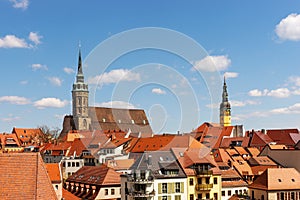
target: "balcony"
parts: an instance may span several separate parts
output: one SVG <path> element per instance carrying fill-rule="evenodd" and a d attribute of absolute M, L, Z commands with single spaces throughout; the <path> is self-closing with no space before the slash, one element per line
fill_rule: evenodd
<path fill-rule="evenodd" d="M 127 177 L 127 181 L 133 183 L 138 184 L 142 184 L 153 183 L 154 181 L 153 177 L 152 176 L 144 177 L 139 177 L 141 178 L 137 177 L 129 176 Z"/>
<path fill-rule="evenodd" d="M 196 171 L 197 176 L 200 176 L 204 177 L 202 176 L 207 177 L 205 176 L 209 177 L 207 176 L 212 176 L 213 174 L 212 170 L 200 170 L 196 169 L 195 171 Z"/>
<path fill-rule="evenodd" d="M 155 195 L 155 191 L 153 190 L 152 192 L 148 192 L 144 191 L 140 190 L 142 191 L 130 191 L 129 190 L 128 195 L 136 198 L 137 197 L 154 197 Z"/>
<path fill-rule="evenodd" d="M 204 191 L 211 190 L 213 188 L 213 184 L 198 184 L 195 186 L 195 190 L 198 191 Z"/>

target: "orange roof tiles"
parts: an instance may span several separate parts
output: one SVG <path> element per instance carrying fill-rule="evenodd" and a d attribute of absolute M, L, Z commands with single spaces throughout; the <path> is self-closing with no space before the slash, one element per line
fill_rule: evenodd
<path fill-rule="evenodd" d="M 101 165 L 99 166 L 85 166 L 81 168 L 67 179 L 67 182 L 74 182 L 87 184 L 98 185 L 109 185 L 120 184 L 120 173 L 116 172 L 111 168 L 110 168 L 105 165 Z"/>
<path fill-rule="evenodd" d="M 28 199 L 51 200 L 57 199 L 56 195 L 48 175 L 42 159 L 39 153 L 8 153 L 4 154 L 0 154 L 0 184 L 1 186 L 0 199 Z"/>
<path fill-rule="evenodd" d="M 65 200 L 81 200 L 81 198 L 79 198 L 70 192 L 63 188 L 62 191 L 62 196 L 64 199 Z"/>
<path fill-rule="evenodd" d="M 290 134 L 292 133 L 296 134 L 300 134 L 299 133 L 298 129 L 279 129 L 277 130 L 267 130 L 267 134 L 272 140 L 278 144 L 284 144 L 288 146 L 292 146 L 295 145 L 295 141 L 292 138 Z"/>
<path fill-rule="evenodd" d="M 14 127 L 12 131 L 12 133 L 15 133 L 19 139 L 23 142 L 30 142 L 30 139 L 34 137 L 43 135 L 43 133 L 41 129 L 39 128 L 16 128 Z"/>
<path fill-rule="evenodd" d="M 267 191 L 274 190 L 284 191 L 287 190 L 299 190 L 300 188 L 300 175 L 298 171 L 296 169 L 292 168 L 268 168 L 251 184 L 247 187 L 251 188 L 255 188 L 263 190 L 269 190 Z"/>
<path fill-rule="evenodd" d="M 47 171 L 48 174 L 52 183 L 61 183 L 62 181 L 60 168 L 59 163 L 45 163 L 45 164 Z"/>
<path fill-rule="evenodd" d="M 252 157 L 255 157 L 259 155 L 260 153 L 259 149 L 255 147 L 248 147 L 247 149 L 250 153 Z"/>

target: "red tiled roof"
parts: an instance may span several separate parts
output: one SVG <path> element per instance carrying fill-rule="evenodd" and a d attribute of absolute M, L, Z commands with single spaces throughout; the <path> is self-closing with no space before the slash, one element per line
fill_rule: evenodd
<path fill-rule="evenodd" d="M 248 133 L 251 134 L 252 134 L 252 138 L 250 142 L 250 147 L 264 147 L 265 145 L 270 143 L 274 141 L 266 134 L 262 132 L 258 131 L 259 132 Z"/>
<path fill-rule="evenodd" d="M 286 190 L 299 190 L 300 188 L 300 175 L 298 171 L 296 169 L 292 168 L 268 168 L 251 184 L 247 187 L 251 188 L 255 188 L 268 191 L 273 190 L 285 191 Z"/>
<path fill-rule="evenodd" d="M 82 198 L 79 198 L 70 192 L 63 188 L 62 191 L 62 196 L 64 199 L 65 200 L 79 200 Z"/>
<path fill-rule="evenodd" d="M 101 165 L 99 166 L 85 166 L 81 168 L 67 179 L 68 182 L 74 182 L 87 184 L 94 185 L 119 185 L 120 183 L 120 173 L 116 172 L 111 168 L 110 168 L 105 165 Z"/>
<path fill-rule="evenodd" d="M 8 153 L 4 154 L 0 154 L 0 184 L 1 186 L 0 199 L 44 199 L 46 200 L 57 199 L 56 195 L 48 175 L 42 159 L 39 153 Z"/>
<path fill-rule="evenodd" d="M 16 134 L 12 133 L 13 134 L 0 134 L 0 141 L 3 147 L 7 144 L 14 144 L 20 147 L 21 145 L 19 139 L 18 139 Z"/>
<path fill-rule="evenodd" d="M 14 127 L 12 131 L 13 134 L 14 132 L 17 136 L 22 142 L 27 142 L 31 140 L 29 139 L 34 137 L 43 135 L 43 133 L 41 129 L 39 128 L 16 128 Z"/>
<path fill-rule="evenodd" d="M 45 164 L 47 171 L 48 174 L 52 183 L 61 183 L 62 179 L 61 178 L 61 173 L 59 163 L 45 163 Z"/>
<path fill-rule="evenodd" d="M 81 139 L 75 139 L 72 143 L 69 151 L 67 155 L 67 156 L 71 156 L 76 155 L 74 156 L 79 156 L 83 153 L 81 152 L 88 149 L 86 145 L 85 145 Z"/>
<path fill-rule="evenodd" d="M 291 137 L 290 133 L 299 134 L 299 133 L 298 129 L 280 129 L 276 130 L 267 130 L 267 135 L 277 144 L 282 144 L 286 145 L 291 146 L 295 145 L 295 142 Z"/>

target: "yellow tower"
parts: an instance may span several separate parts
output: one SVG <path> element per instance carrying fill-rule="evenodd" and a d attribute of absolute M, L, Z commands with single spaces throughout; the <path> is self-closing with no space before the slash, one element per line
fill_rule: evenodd
<path fill-rule="evenodd" d="M 228 95 L 226 81 L 224 76 L 223 92 L 222 95 L 222 103 L 220 105 L 220 122 L 221 126 L 231 126 L 231 106 L 228 100 Z"/>

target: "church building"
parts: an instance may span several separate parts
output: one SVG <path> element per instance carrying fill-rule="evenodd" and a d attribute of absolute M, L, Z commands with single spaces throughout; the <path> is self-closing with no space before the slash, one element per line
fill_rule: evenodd
<path fill-rule="evenodd" d="M 88 85 L 89 84 L 85 83 L 83 69 L 81 54 L 81 52 L 79 49 L 78 65 L 76 77 L 75 81 L 72 88 L 72 115 L 68 115 L 64 117 L 63 128 L 61 133 L 61 137 L 63 136 L 71 130 L 86 131 L 100 130 L 105 131 L 119 131 L 130 132 L 132 136 L 136 135 L 142 137 L 151 137 L 153 133 L 150 125 L 144 110 L 140 109 L 127 109 L 115 108 L 95 107 L 89 106 L 89 94 Z"/>

